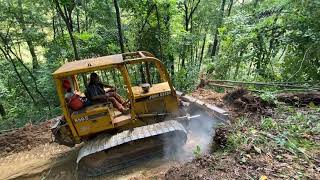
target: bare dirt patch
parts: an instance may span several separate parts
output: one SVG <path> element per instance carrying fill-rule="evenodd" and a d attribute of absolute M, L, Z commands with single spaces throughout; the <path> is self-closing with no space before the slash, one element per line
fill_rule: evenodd
<path fill-rule="evenodd" d="M 181 166 L 172 167 L 168 170 L 163 178 L 166 179 L 173 179 L 177 180 L 184 179 L 257 179 L 265 177 L 272 179 L 289 179 L 291 178 L 298 179 L 302 177 L 312 179 L 318 179 L 320 174 L 317 170 L 317 167 L 313 164 L 299 159 L 295 159 L 292 155 L 286 154 L 281 154 L 289 159 L 285 161 L 279 160 L 275 160 L 275 154 L 265 154 L 257 155 L 255 154 L 243 155 L 235 153 L 231 155 L 214 154 L 216 155 L 206 155 L 195 159 Z"/>
<path fill-rule="evenodd" d="M 2 172 L 0 175 L 0 179 L 24 179 L 28 178 L 33 179 L 41 179 L 40 177 L 50 173 L 57 167 L 63 165 L 65 170 L 69 170 L 72 166 L 71 164 L 75 164 L 76 154 L 76 149 L 70 149 L 70 148 L 53 143 L 45 143 L 47 144 L 42 144 L 29 150 L 11 154 L 0 158 L 0 172 Z"/>
<path fill-rule="evenodd" d="M 217 105 L 219 107 L 224 107 L 223 100 L 223 95 L 224 97 L 225 93 L 219 93 L 211 91 L 207 89 L 205 89 L 199 88 L 190 94 L 195 97 L 196 97 L 201 100 L 205 102 Z"/>
<path fill-rule="evenodd" d="M 31 124 L 27 124 L 22 128 L 15 129 L 11 131 L 7 132 L 4 132 L 0 134 L 0 155 L 1 157 L 10 155 L 11 154 L 27 150 L 31 150 L 31 149 L 40 145 L 45 144 L 52 141 L 51 135 L 50 128 L 51 121 L 47 121 L 37 125 Z"/>

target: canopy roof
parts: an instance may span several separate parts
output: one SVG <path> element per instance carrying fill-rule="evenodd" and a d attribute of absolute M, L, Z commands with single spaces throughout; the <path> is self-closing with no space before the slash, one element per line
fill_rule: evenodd
<path fill-rule="evenodd" d="M 113 55 L 100 57 L 87 59 L 69 62 L 68 62 L 63 65 L 53 73 L 54 78 L 55 77 L 62 76 L 84 72 L 93 71 L 100 68 L 105 68 L 113 65 L 120 64 L 124 62 L 122 54 L 116 54 L 118 55 Z"/>
<path fill-rule="evenodd" d="M 137 51 L 139 52 L 135 52 L 120 54 L 112 55 L 100 57 L 92 58 L 81 60 L 76 61 L 68 62 L 63 65 L 54 72 L 53 75 L 55 78 L 64 77 L 76 74 L 95 71 L 96 70 L 104 69 L 110 67 L 122 64 L 127 60 L 136 60 L 140 58 L 154 57 L 151 53 L 142 51 Z"/>

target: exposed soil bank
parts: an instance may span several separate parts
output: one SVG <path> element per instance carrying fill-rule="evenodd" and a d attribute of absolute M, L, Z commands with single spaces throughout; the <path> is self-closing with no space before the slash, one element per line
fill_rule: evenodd
<path fill-rule="evenodd" d="M 52 136 L 50 131 L 50 127 L 51 121 L 47 121 L 38 125 L 28 124 L 23 127 L 24 128 L 15 129 L 11 131 L 7 132 L 4 132 L 0 134 L 0 156 L 2 157 L 7 156 L 11 154 L 20 152 L 21 151 L 29 150 L 42 144 L 45 144 L 51 142 L 51 138 Z"/>

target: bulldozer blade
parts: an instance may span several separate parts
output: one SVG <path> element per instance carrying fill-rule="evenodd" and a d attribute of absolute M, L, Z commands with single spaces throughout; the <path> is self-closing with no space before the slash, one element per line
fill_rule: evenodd
<path fill-rule="evenodd" d="M 171 120 L 153 124 L 134 128 L 131 130 L 127 130 L 112 136 L 98 137 L 84 145 L 80 150 L 77 160 L 78 166 L 78 174 L 81 176 L 97 176 L 119 170 L 135 164 L 135 163 L 148 158 L 163 154 L 163 152 L 172 151 L 184 145 L 187 138 L 187 132 L 183 125 L 177 121 L 173 120 Z"/>

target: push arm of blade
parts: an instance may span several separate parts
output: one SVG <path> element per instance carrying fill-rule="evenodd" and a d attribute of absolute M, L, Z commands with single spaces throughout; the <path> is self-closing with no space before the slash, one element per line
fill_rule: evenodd
<path fill-rule="evenodd" d="M 200 117 L 202 115 L 197 115 L 189 116 L 191 115 L 187 115 L 185 116 L 177 117 L 177 119 L 183 119 L 187 118 L 189 121 L 191 119 Z"/>
<path fill-rule="evenodd" d="M 189 116 L 189 119 L 197 118 L 201 116 L 202 115 L 192 115 L 194 116 Z"/>

